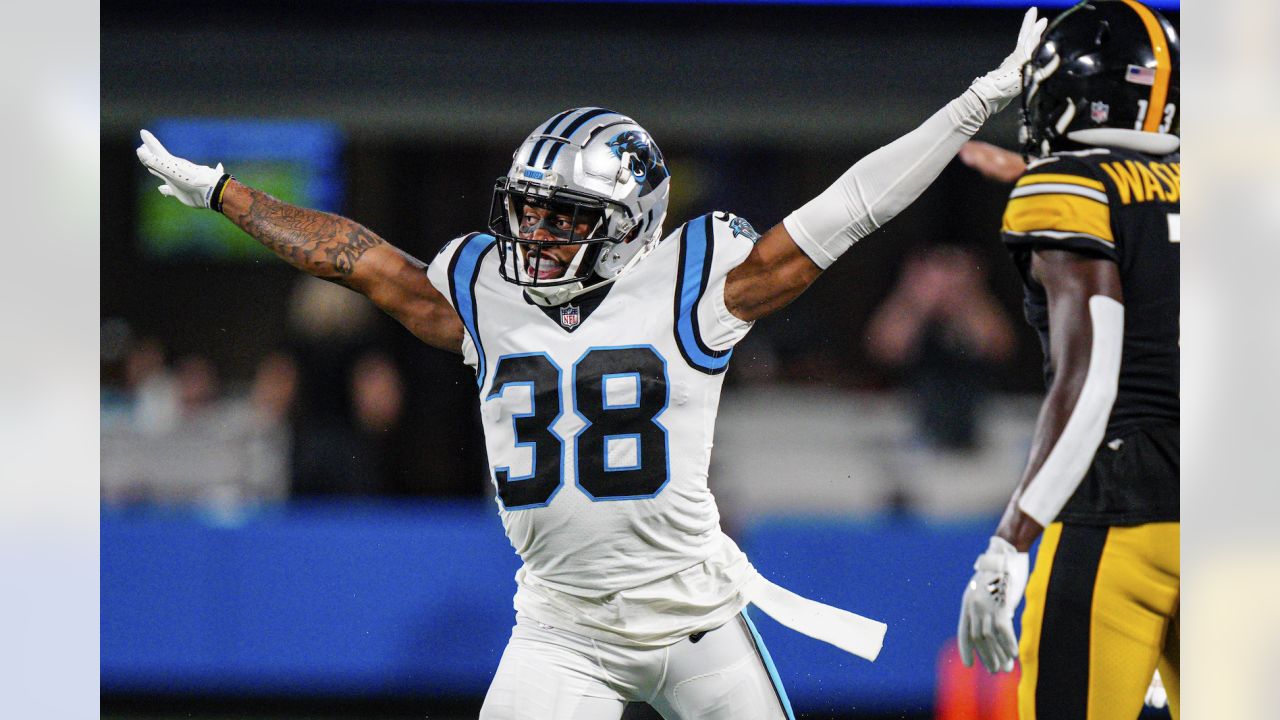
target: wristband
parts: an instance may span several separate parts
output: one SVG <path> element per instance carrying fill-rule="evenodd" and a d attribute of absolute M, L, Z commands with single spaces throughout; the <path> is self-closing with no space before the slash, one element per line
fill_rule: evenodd
<path fill-rule="evenodd" d="M 224 173 L 214 186 L 209 197 L 208 207 L 216 212 L 221 212 L 222 208 L 223 195 L 227 182 L 236 178 L 230 174 Z"/>

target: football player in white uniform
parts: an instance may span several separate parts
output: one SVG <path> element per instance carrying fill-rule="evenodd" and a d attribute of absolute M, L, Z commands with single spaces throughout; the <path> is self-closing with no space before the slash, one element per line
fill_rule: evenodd
<path fill-rule="evenodd" d="M 429 345 L 458 353 L 474 369 L 496 499 L 508 537 L 524 563 L 517 575 L 516 624 L 484 704 L 482 718 L 617 719 L 628 701 L 648 702 L 669 720 L 791 718 L 790 704 L 745 609 L 750 603 L 797 629 L 873 659 L 885 626 L 792 595 L 760 578 L 740 549 L 722 531 L 707 475 L 720 389 L 734 347 L 757 320 L 793 300 L 851 245 L 902 210 L 923 191 L 981 124 L 1021 92 L 1021 69 L 1045 25 L 1027 12 L 1014 53 L 915 130 L 859 161 L 831 187 L 761 236 L 742 218 L 720 211 L 695 218 L 663 236 L 670 179 L 661 151 L 644 129 L 626 116 L 600 108 L 568 109 L 543 123 L 519 146 L 508 174 L 497 181 L 488 230 L 452 240 L 427 267 L 352 220 L 283 203 L 222 172 L 175 157 L 144 129 L 138 158 L 165 183 L 158 189 L 190 206 L 217 210 L 296 268 L 363 293 Z"/>

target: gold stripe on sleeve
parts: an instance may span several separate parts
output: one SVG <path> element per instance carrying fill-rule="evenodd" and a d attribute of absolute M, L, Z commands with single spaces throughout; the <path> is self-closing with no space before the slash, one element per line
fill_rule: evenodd
<path fill-rule="evenodd" d="M 1093 179 L 1071 174 L 1058 174 L 1044 173 L 1038 174 L 1025 175 L 1017 181 L 1016 188 L 1034 184 L 1049 183 L 1060 183 L 1076 185 L 1096 190 L 1105 193 L 1105 188 L 1102 182 Z"/>
<path fill-rule="evenodd" d="M 1108 243 L 1114 243 L 1110 222 L 1110 212 L 1108 206 L 1095 200 L 1071 194 L 1040 194 L 1011 199 L 1007 205 L 1002 224 L 1002 231 L 1022 234 L 1039 232 L 1078 233 L 1094 237 Z"/>

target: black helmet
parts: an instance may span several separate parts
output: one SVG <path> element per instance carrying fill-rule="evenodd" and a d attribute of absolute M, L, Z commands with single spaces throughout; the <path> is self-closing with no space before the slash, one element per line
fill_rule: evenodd
<path fill-rule="evenodd" d="M 1024 68 L 1021 138 L 1027 157 L 1043 156 L 1072 142 L 1093 145 L 1116 145 L 1158 154 L 1173 152 L 1179 145 L 1179 42 L 1177 32 L 1170 22 L 1159 13 L 1133 0 L 1086 0 L 1059 15 L 1047 28 L 1041 42 Z"/>

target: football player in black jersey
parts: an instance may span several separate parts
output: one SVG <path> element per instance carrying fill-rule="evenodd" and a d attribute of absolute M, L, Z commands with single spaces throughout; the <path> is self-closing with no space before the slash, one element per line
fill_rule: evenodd
<path fill-rule="evenodd" d="M 1009 671 L 1020 656 L 1019 711 L 1022 720 L 1136 718 L 1154 668 L 1162 673 L 1174 719 L 1179 716 L 1179 282 L 1180 198 L 1178 37 L 1165 17 L 1133 0 L 1086 0 L 1055 19 L 1024 71 L 1023 140 L 1028 166 L 1011 191 L 1001 234 L 1025 283 L 1024 313 L 1043 343 L 1048 391 L 1039 416 L 1027 468 L 964 594 L 958 640 L 966 665 L 976 656 L 992 672 Z M 1013 613 L 1026 590 L 1020 645 L 1013 629 Z M 1028 549 L 1043 533 L 1034 572 L 1028 584 Z"/>

